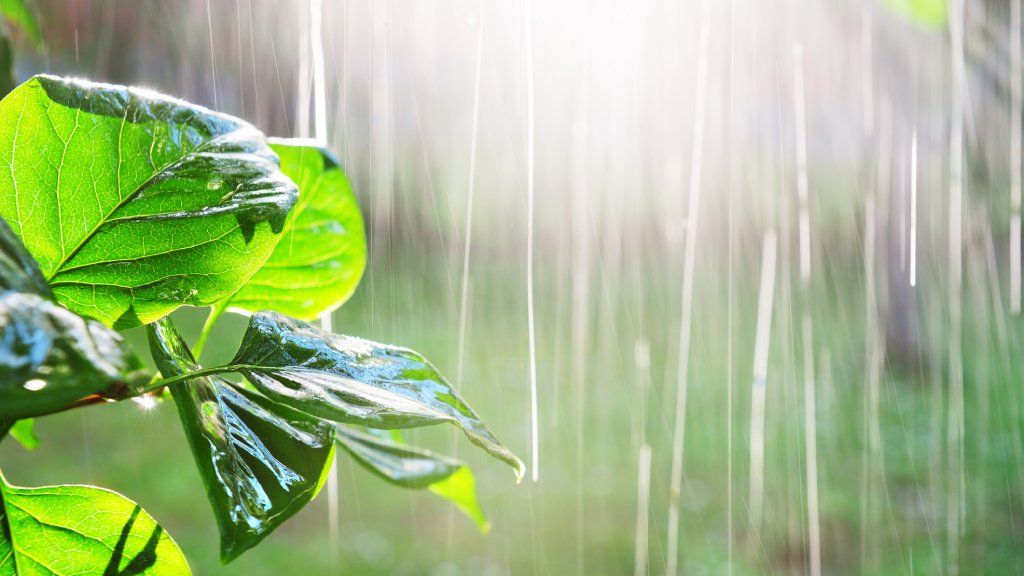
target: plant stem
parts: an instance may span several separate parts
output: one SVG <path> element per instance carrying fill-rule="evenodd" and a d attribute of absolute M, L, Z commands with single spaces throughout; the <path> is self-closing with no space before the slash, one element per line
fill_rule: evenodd
<path fill-rule="evenodd" d="M 142 393 L 153 391 L 162 387 L 169 386 L 197 378 L 218 374 L 233 372 L 248 368 L 257 368 L 256 366 L 233 364 L 207 368 L 203 368 L 171 377 L 158 380 L 152 383 L 145 388 Z"/>
<path fill-rule="evenodd" d="M 193 348 L 193 354 L 198 361 L 213 328 L 216 323 L 226 310 L 226 299 L 213 305 L 209 314 L 203 326 L 199 336 Z"/>
<path fill-rule="evenodd" d="M 112 402 L 118 402 L 151 393 L 162 388 L 197 378 L 247 369 L 259 368 L 258 366 L 235 364 L 200 369 L 171 377 L 151 380 L 138 394 L 121 397 L 110 397 L 99 394 L 91 394 L 62 407 L 32 416 L 37 417 L 50 415 L 81 407 Z"/>

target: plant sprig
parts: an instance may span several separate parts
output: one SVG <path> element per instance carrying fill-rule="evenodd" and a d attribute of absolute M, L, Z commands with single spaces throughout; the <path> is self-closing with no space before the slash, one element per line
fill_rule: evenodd
<path fill-rule="evenodd" d="M 485 530 L 489 527 L 476 499 L 473 475 L 463 463 L 403 444 L 398 436 L 376 437 L 373 432 L 449 423 L 461 428 L 472 442 L 513 467 L 519 480 L 524 467 L 430 363 L 415 351 L 326 332 L 306 322 L 343 304 L 354 291 L 366 267 L 366 243 L 361 212 L 338 160 L 328 151 L 304 140 L 269 140 L 245 121 L 145 90 L 37 75 L 0 100 L 0 156 L 12 169 L 0 173 L 0 364 L 0 432 L 15 428 L 20 438 L 31 438 L 31 419 L 84 406 L 160 394 L 166 388 L 175 402 L 221 533 L 221 558 L 227 563 L 253 546 L 316 496 L 334 457 L 336 440 L 362 465 L 394 485 L 429 490 L 450 501 Z M 79 574 L 119 573 L 142 562 L 143 574 L 181 574 L 184 561 L 176 545 L 136 504 L 105 490 L 68 486 L 45 489 L 87 503 L 82 510 L 102 511 L 96 524 L 70 531 L 54 522 L 70 499 L 33 500 L 34 489 L 14 487 L 0 482 L 0 554 L 18 575 L 39 558 L 58 563 L 63 550 L 80 549 L 65 566 Z M 204 368 L 196 361 L 219 318 L 229 309 L 252 315 L 236 356 L 226 364 Z M 192 350 L 178 334 L 169 315 L 184 305 L 210 307 L 210 314 Z M 159 377 L 148 371 L 117 330 L 145 324 Z M 428 473 L 410 476 L 402 470 L 412 462 Z M 223 379 L 225 373 L 240 375 L 242 384 Z M 23 518 L 24 506 L 37 506 Z"/>

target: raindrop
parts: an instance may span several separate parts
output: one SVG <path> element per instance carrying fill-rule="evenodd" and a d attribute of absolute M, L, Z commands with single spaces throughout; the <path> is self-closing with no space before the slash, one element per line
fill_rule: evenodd
<path fill-rule="evenodd" d="M 149 411 L 155 408 L 157 404 L 156 398 L 150 395 L 146 394 L 146 395 L 139 396 L 131 399 L 144 411 Z"/>

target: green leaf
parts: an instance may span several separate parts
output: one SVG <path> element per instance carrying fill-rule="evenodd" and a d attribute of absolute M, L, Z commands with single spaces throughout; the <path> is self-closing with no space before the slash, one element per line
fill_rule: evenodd
<path fill-rule="evenodd" d="M 24 0 L 0 0 L 0 12 L 6 20 L 15 24 L 20 28 L 37 48 L 41 47 L 42 43 L 42 37 L 38 21 L 32 11 Z"/>
<path fill-rule="evenodd" d="M 10 424 L 16 419 L 58 410 L 87 395 L 101 392 L 115 398 L 126 396 L 132 386 L 144 384 L 146 376 L 142 364 L 126 345 L 120 335 L 96 321 L 85 319 L 52 302 L 53 297 L 38 266 L 4 220 L 0 218 L 0 419 Z M 31 420 L 15 423 L 11 434 L 28 448 L 32 450 Z"/>
<path fill-rule="evenodd" d="M 13 47 L 9 38 L 4 34 L 0 32 L 0 98 L 4 97 L 14 89 L 17 84 L 14 72 L 14 62 Z"/>
<path fill-rule="evenodd" d="M 28 451 L 33 451 L 39 447 L 39 442 L 38 438 L 35 434 L 34 427 L 34 419 L 29 418 L 16 421 L 10 428 L 8 433 Z"/>
<path fill-rule="evenodd" d="M 292 409 L 213 377 L 201 377 L 170 387 L 220 529 L 222 562 L 227 563 L 256 544 L 315 497 L 326 478 L 334 453 L 334 430 L 330 425 Z M 148 327 L 151 349 L 158 367 L 164 376 L 174 376 L 199 369 L 170 320 L 166 318 Z"/>
<path fill-rule="evenodd" d="M 326 332 L 303 321 L 295 320 L 273 312 L 263 312 L 253 315 L 237 354 L 227 369 L 241 373 L 260 391 L 277 402 L 289 405 L 311 415 L 341 423 L 359 424 L 382 429 L 408 428 L 450 422 L 460 427 L 473 443 L 514 468 L 518 480 L 522 477 L 524 466 L 520 459 L 502 445 L 476 414 L 428 361 L 412 350 Z"/>
<path fill-rule="evenodd" d="M 350 425 L 338 425 L 337 440 L 354 458 L 373 472 L 391 483 L 405 488 L 422 489 L 449 477 L 464 464 L 460 461 L 422 449 L 406 445 L 396 440 L 362 432 Z"/>
<path fill-rule="evenodd" d="M 183 576 L 191 573 L 183 554 L 171 537 L 137 504 L 114 492 L 97 487 L 70 485 L 30 488 L 10 486 L 0 476 L 0 576 L 39 576 L 62 575 L 89 576 Z"/>
<path fill-rule="evenodd" d="M 433 493 L 443 499 L 448 501 L 464 514 L 476 523 L 479 530 L 486 535 L 490 530 L 490 524 L 479 505 L 476 498 L 475 479 L 471 469 L 467 466 L 463 466 L 446 479 L 433 484 L 428 489 Z"/>
<path fill-rule="evenodd" d="M 0 212 L 39 264 L 56 297 L 71 310 L 122 329 L 154 321 L 183 305 L 209 305 L 235 293 L 270 256 L 297 193 L 295 185 L 279 171 L 277 160 L 259 131 L 243 121 L 149 91 L 42 75 L 25 82 L 0 102 L 0 158 L 12 169 L 0 171 Z"/>
<path fill-rule="evenodd" d="M 367 249 L 362 216 L 347 179 L 336 158 L 329 151 L 302 140 L 273 139 L 270 146 L 280 157 L 282 171 L 299 186 L 299 197 L 286 222 L 281 240 L 265 264 L 226 304 L 230 308 L 253 312 L 272 310 L 294 317 L 310 320 L 341 305 L 352 295 L 361 278 L 366 265 Z"/>
<path fill-rule="evenodd" d="M 28 253 L 23 245 L 4 220 L 0 218 L 0 290 L 10 290 L 33 293 L 54 298 L 49 289 L 36 262 Z"/>
<path fill-rule="evenodd" d="M 397 486 L 415 489 L 427 489 L 449 502 L 476 523 L 479 530 L 484 533 L 489 532 L 490 526 L 477 500 L 475 486 L 475 479 L 471 469 L 461 461 L 446 456 L 435 454 L 428 450 L 406 445 L 402 442 L 361 432 L 351 426 L 339 425 L 337 441 L 344 448 L 364 467 L 381 478 Z"/>
<path fill-rule="evenodd" d="M 118 333 L 95 321 L 85 319 L 37 295 L 7 291 L 0 295 L 0 420 L 11 420 L 50 413 L 62 409 L 72 402 L 90 394 L 99 393 L 115 398 L 128 396 L 132 388 L 143 385 L 149 380 L 144 367 Z"/>
<path fill-rule="evenodd" d="M 54 297 L 47 284 L 35 260 L 28 254 L 23 245 L 4 220 L 0 217 L 0 291 L 11 290 L 36 294 L 52 300 Z"/>

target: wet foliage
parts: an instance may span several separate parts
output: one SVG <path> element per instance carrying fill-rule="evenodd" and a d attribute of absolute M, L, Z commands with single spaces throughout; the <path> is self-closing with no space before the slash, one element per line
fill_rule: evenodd
<path fill-rule="evenodd" d="M 427 360 L 411 350 L 334 334 L 283 314 L 312 319 L 349 299 L 366 266 L 366 246 L 362 217 L 340 165 L 330 152 L 307 141 L 268 140 L 254 127 L 237 119 L 146 90 L 37 75 L 0 100 L 0 155 L 11 168 L 0 179 L 0 423 L 29 449 L 36 443 L 30 418 L 97 404 L 133 399 L 146 408 L 168 393 L 175 402 L 221 534 L 221 558 L 226 564 L 250 549 L 317 496 L 334 461 L 337 422 L 382 429 L 411 428 L 451 422 L 488 453 L 512 465 L 520 479 L 524 464 L 499 442 L 470 407 Z M 39 565 L 59 574 L 183 574 L 189 572 L 179 549 L 154 520 L 122 496 L 92 487 L 16 488 L 2 484 L 0 574 L 37 574 Z M 399 486 L 430 490 L 452 503 L 485 530 L 488 525 L 475 498 L 475 480 L 464 463 L 342 427 L 342 445 L 360 462 Z M 199 348 L 226 309 L 255 313 L 235 358 L 227 364 L 202 368 L 168 316 L 183 305 L 212 306 Z M 116 330 L 146 324 L 157 374 L 147 369 Z M 228 372 L 244 376 L 242 383 L 224 378 Z"/>

